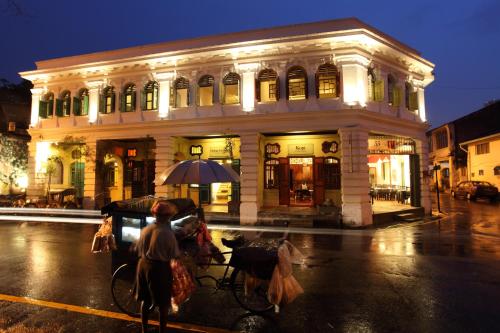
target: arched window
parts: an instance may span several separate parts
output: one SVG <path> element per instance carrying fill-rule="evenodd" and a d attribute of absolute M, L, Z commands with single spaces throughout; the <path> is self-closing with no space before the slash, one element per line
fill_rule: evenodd
<path fill-rule="evenodd" d="M 158 83 L 154 81 L 149 81 L 144 87 L 142 94 L 142 110 L 156 110 L 158 107 Z"/>
<path fill-rule="evenodd" d="M 182 107 L 187 107 L 189 104 L 189 80 L 183 77 L 181 77 L 174 81 L 175 97 L 175 107 L 179 108 Z"/>
<path fill-rule="evenodd" d="M 341 178 L 340 159 L 333 157 L 327 157 L 324 161 L 325 189 L 329 189 L 340 190 L 341 186 Z"/>
<path fill-rule="evenodd" d="M 287 100 L 298 100 L 307 99 L 308 95 L 307 73 L 302 67 L 298 66 L 293 66 L 288 70 L 287 75 Z"/>
<path fill-rule="evenodd" d="M 271 69 L 264 69 L 259 73 L 257 82 L 256 87 L 256 97 L 259 102 L 273 102 L 279 100 L 279 79 L 276 72 Z"/>
<path fill-rule="evenodd" d="M 71 112 L 71 95 L 69 91 L 66 90 L 61 93 L 60 97 L 61 98 L 56 101 L 56 115 L 59 117 L 65 117 L 70 116 Z"/>
<path fill-rule="evenodd" d="M 240 83 L 240 77 L 237 73 L 231 72 L 224 77 L 222 81 L 222 104 L 238 104 L 240 101 L 240 95 L 239 91 Z"/>
<path fill-rule="evenodd" d="M 121 112 L 131 112 L 135 111 L 136 107 L 136 85 L 132 83 L 130 83 L 124 86 L 121 98 Z"/>
<path fill-rule="evenodd" d="M 329 63 L 327 63 L 319 66 L 315 77 L 316 87 L 316 98 L 332 98 L 339 97 L 340 91 L 340 76 L 336 66 Z"/>
<path fill-rule="evenodd" d="M 267 159 L 264 164 L 265 168 L 264 188 L 268 189 L 277 188 L 279 187 L 278 179 L 279 167 L 279 160 L 277 159 Z"/>
<path fill-rule="evenodd" d="M 204 75 L 199 79 L 198 84 L 198 105 L 201 106 L 209 106 L 213 105 L 214 87 L 214 80 L 213 76 L 209 75 Z"/>
<path fill-rule="evenodd" d="M 86 116 L 88 115 L 89 107 L 89 94 L 88 89 L 84 88 L 83 88 L 78 91 L 78 96 L 73 98 L 73 112 L 75 116 Z"/>
<path fill-rule="evenodd" d="M 109 86 L 105 88 L 104 88 L 101 96 L 100 111 L 101 113 L 108 114 L 113 113 L 115 110 L 115 95 L 114 88 L 113 86 Z"/>
<path fill-rule="evenodd" d="M 70 166 L 70 185 L 76 189 L 76 197 L 79 198 L 83 197 L 84 180 L 85 168 L 85 164 L 82 162 L 73 162 Z"/>
<path fill-rule="evenodd" d="M 43 96 L 39 103 L 39 117 L 44 119 L 48 118 L 52 118 L 54 113 L 54 95 L 51 91 Z"/>
<path fill-rule="evenodd" d="M 56 159 L 52 161 L 53 165 L 53 173 L 51 177 L 51 183 L 54 184 L 63 184 L 63 164 L 61 160 L 60 159 Z"/>
<path fill-rule="evenodd" d="M 400 100 L 400 92 L 398 87 L 397 86 L 397 82 L 393 75 L 389 73 L 387 80 L 388 84 L 388 100 L 389 104 L 396 107 L 400 105 L 401 101 Z"/>

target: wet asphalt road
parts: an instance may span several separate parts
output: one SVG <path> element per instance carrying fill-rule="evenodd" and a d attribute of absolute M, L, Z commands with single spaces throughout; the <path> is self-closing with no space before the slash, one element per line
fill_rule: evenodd
<path fill-rule="evenodd" d="M 439 221 L 407 224 L 376 230 L 332 230 L 332 235 L 288 234 L 289 240 L 302 251 L 306 258 L 303 264 L 295 267 L 294 274 L 305 290 L 304 294 L 278 314 L 271 313 L 266 316 L 249 315 L 239 307 L 229 291 L 215 291 L 210 288 L 199 288 L 172 321 L 245 332 L 499 332 L 500 288 L 500 203 L 456 201 L 444 195 L 441 209 L 447 214 Z M 90 254 L 91 240 L 98 226 L 75 224 L 0 222 L 0 294 L 31 297 L 35 299 L 110 311 L 119 312 L 112 303 L 109 287 L 111 278 L 111 254 Z M 28 332 L 28 328 L 37 328 L 29 332 L 141 332 L 138 323 L 12 301 L 0 300 L 0 332 Z M 235 232 L 211 231 L 217 243 L 222 235 L 230 238 Z M 260 237 L 279 237 L 283 235 L 263 233 Z M 210 271 L 215 275 L 220 275 L 221 271 Z"/>

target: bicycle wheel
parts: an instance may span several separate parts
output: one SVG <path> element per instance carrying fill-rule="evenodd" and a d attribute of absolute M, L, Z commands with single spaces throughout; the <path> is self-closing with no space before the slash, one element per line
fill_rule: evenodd
<path fill-rule="evenodd" d="M 265 281 L 251 290 L 246 290 L 245 285 L 245 272 L 235 268 L 232 273 L 230 278 L 231 284 L 231 289 L 236 300 L 244 309 L 254 313 L 263 313 L 271 310 L 274 306 L 267 300 L 267 292 L 269 284 L 269 281 Z"/>
<path fill-rule="evenodd" d="M 140 317 L 141 312 L 140 309 L 140 303 L 136 301 L 134 296 L 135 282 L 136 266 L 129 264 L 123 264 L 113 274 L 111 285 L 111 291 L 113 300 L 116 306 L 123 312 L 133 317 Z"/>

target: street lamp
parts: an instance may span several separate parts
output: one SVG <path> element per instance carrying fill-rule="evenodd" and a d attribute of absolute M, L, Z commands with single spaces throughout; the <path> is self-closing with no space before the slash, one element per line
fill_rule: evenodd
<path fill-rule="evenodd" d="M 441 213 L 440 208 L 440 200 L 439 191 L 438 176 L 438 172 L 441 168 L 441 166 L 437 164 L 433 166 L 433 170 L 435 171 L 435 178 L 436 188 L 437 200 L 438 212 Z"/>

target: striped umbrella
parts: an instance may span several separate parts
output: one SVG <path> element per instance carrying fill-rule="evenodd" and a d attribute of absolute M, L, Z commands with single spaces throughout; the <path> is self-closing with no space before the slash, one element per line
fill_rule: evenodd
<path fill-rule="evenodd" d="M 199 159 L 197 160 L 184 160 L 169 167 L 158 177 L 154 181 L 155 185 L 176 184 L 205 184 L 229 182 L 239 182 L 241 177 L 229 166 L 222 165 L 214 161 Z"/>

